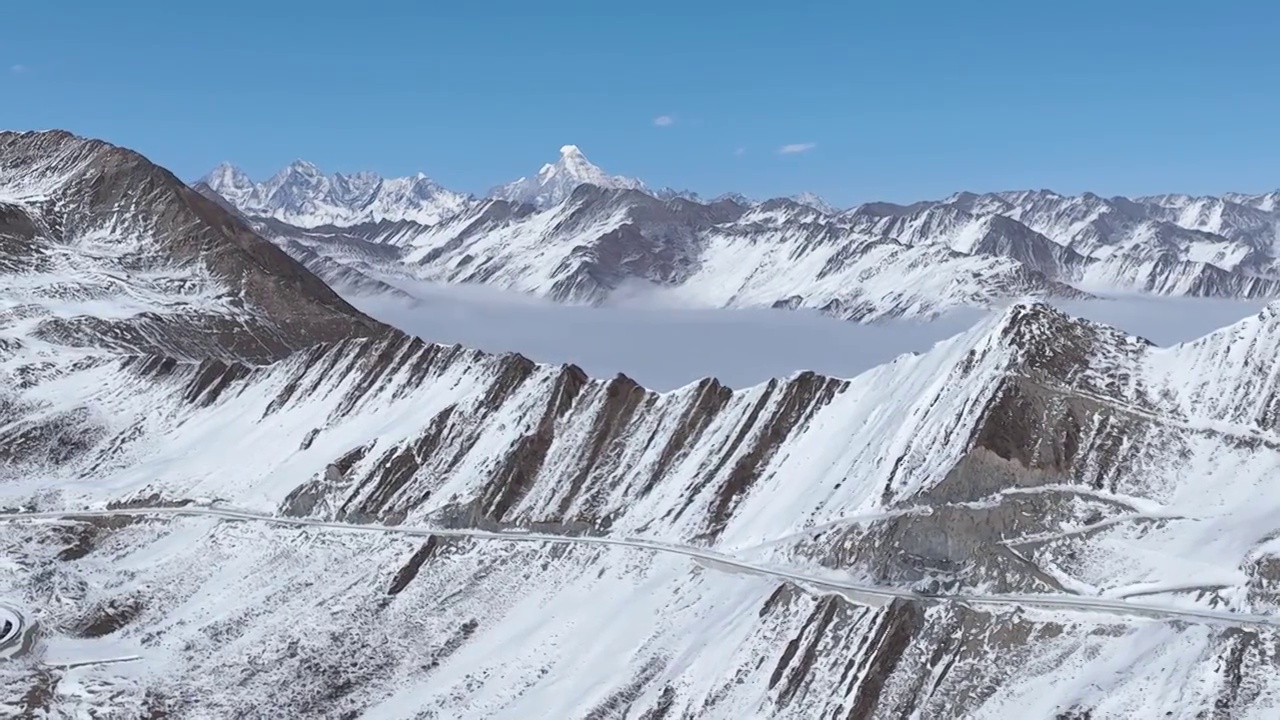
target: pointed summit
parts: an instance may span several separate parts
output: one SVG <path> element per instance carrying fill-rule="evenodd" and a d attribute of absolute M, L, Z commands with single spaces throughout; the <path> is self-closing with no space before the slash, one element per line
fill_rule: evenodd
<path fill-rule="evenodd" d="M 544 165 L 534 177 L 526 177 L 490 190 L 490 197 L 520 203 L 529 203 L 541 209 L 555 205 L 567 199 L 578 186 L 587 184 L 610 189 L 635 189 L 645 191 L 645 186 L 641 181 L 621 176 L 611 176 L 589 161 L 577 145 L 568 144 L 560 147 L 560 157 L 557 162 Z"/>
<path fill-rule="evenodd" d="M 237 206 L 242 202 L 247 202 L 255 189 L 254 183 L 245 172 L 238 167 L 228 162 L 222 162 L 200 180 L 220 196 Z"/>
<path fill-rule="evenodd" d="M 325 178 L 324 172 L 315 164 L 303 159 L 296 159 L 284 168 L 277 176 L 293 175 L 311 179 L 321 179 Z"/>
<path fill-rule="evenodd" d="M 828 215 L 834 215 L 840 211 L 820 196 L 811 192 L 804 192 L 797 195 L 792 196 L 788 199 Z"/>

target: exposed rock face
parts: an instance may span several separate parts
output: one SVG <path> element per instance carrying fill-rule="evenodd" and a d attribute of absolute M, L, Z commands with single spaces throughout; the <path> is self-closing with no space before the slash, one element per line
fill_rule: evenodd
<path fill-rule="evenodd" d="M 1012 248 L 1003 236 L 994 236 L 971 252 L 959 252 L 939 243 L 904 244 L 873 229 L 854 229 L 849 222 L 790 200 L 774 200 L 750 207 L 728 199 L 704 205 L 684 198 L 660 200 L 641 191 L 580 185 L 561 203 L 541 210 L 500 200 L 487 200 L 429 228 L 412 223 L 384 223 L 304 230 L 265 220 L 256 221 L 258 230 L 347 292 L 358 294 L 378 292 L 369 280 L 403 278 L 457 284 L 480 284 L 536 295 L 571 304 L 595 304 L 622 299 L 638 285 L 695 306 L 812 308 L 845 319 L 872 321 L 899 316 L 931 316 L 960 306 L 987 306 L 1008 298 L 1029 295 L 1064 298 L 1089 296 L 1053 277 L 1076 277 L 1071 255 L 1042 237 L 1041 242 L 1058 250 Z M 325 257 L 335 268 L 325 268 L 311 259 Z M 370 253 L 372 246 L 385 249 L 383 254 Z"/>
<path fill-rule="evenodd" d="M 1024 306 L 921 357 L 909 357 L 850 381 L 805 374 L 741 392 L 707 381 L 665 395 L 646 391 L 625 378 L 591 381 L 579 371 L 397 337 L 323 345 L 262 369 L 132 358 L 84 369 L 96 418 L 73 432 L 98 439 L 56 462 L 38 452 L 17 455 L 12 464 L 63 478 L 59 503 L 81 504 L 108 491 L 218 497 L 323 519 L 404 526 L 527 528 L 560 534 L 658 538 L 894 586 L 947 595 L 1022 592 L 1062 595 L 1133 592 L 1178 595 L 1103 557 L 1160 553 L 1171 563 L 1194 562 L 1187 528 L 1239 516 L 1259 469 L 1280 457 L 1263 434 L 1275 415 L 1273 400 L 1246 411 L 1226 393 L 1212 407 L 1183 400 L 1207 392 L 1179 379 L 1250 347 L 1261 351 L 1280 341 L 1280 325 L 1270 313 L 1185 348 L 1168 351 L 1039 306 Z M 578 634 L 566 624 L 583 617 L 564 587 L 608 598 L 646 577 L 661 584 L 641 592 L 665 619 L 643 633 L 647 648 L 604 680 L 613 690 L 600 707 L 726 717 L 746 710 L 769 716 L 896 716 L 913 711 L 998 716 L 1037 687 L 1066 695 L 1090 649 L 1152 642 L 1183 668 L 1244 652 L 1238 675 L 1204 686 L 1195 701 L 1230 712 L 1274 672 L 1274 660 L 1259 647 L 1242 651 L 1232 630 L 1191 627 L 1154 634 L 1122 617 L 1028 611 L 1013 615 L 928 600 L 869 603 L 712 568 L 689 576 L 688 561 L 634 550 L 460 542 L 446 552 L 373 539 L 329 545 L 324 566 L 298 570 L 268 581 L 245 566 L 235 582 L 269 583 L 292 596 L 322 577 L 328 602 L 352 608 L 359 637 L 324 648 L 384 668 L 371 676 L 333 668 L 326 677 L 351 683 L 343 707 L 365 707 L 390 686 L 440 672 L 492 673 L 496 667 L 469 652 L 479 633 L 501 643 L 508 666 L 528 650 L 509 628 L 527 615 L 516 597 L 533 593 L 543 609 L 538 632 Z M 423 632 L 442 641 L 439 653 L 411 662 L 390 622 L 426 602 L 437 617 Z M 237 475 L 168 447 L 220 447 L 212 429 L 238 423 Z M 290 642 L 287 621 L 302 609 L 291 603 L 253 609 L 249 627 L 270 627 L 271 644 Z M 1077 710 L 1139 707 L 1128 680 L 1117 674 L 1106 697 L 1085 695 Z M 1216 577 L 1203 606 L 1249 611 L 1261 608 Z M 1274 378 L 1236 363 L 1227 387 L 1243 382 L 1252 398 L 1269 397 Z M 675 658 L 724 648 L 725 675 L 706 676 Z M 1208 489 L 1230 501 L 1211 517 L 1173 499 Z M 521 700 L 486 681 L 459 696 L 521 708 Z M 562 639 L 546 670 L 558 677 L 578 662 L 577 641 Z M 237 535 L 236 552 L 258 557 L 277 530 Z M 140 614 L 121 633 L 168 616 L 163 600 L 142 598 Z M 338 579 L 346 564 L 383 566 L 374 582 Z M 712 617 L 733 627 L 732 639 L 693 639 Z M 138 539 L 100 558 L 101 572 L 150 541 Z M 415 707 L 466 713 L 442 695 L 427 693 Z M 302 686 L 287 696 L 301 712 L 324 696 Z M 584 717 L 596 703 L 589 692 L 562 706 Z M 360 608 L 389 589 L 394 600 L 376 615 Z M 1213 483 L 1203 483 L 1201 460 L 1222 463 Z M 180 593 L 200 593 L 208 580 L 189 578 Z M 224 647 L 258 647 L 257 633 Z M 181 523 L 152 533 L 183 533 Z"/>
<path fill-rule="evenodd" d="M 265 241 L 240 220 L 134 152 L 61 132 L 0 133 L 0 267 L 9 285 L 4 324 L 32 337 L 63 345 L 109 347 L 127 351 L 153 351 L 193 359 L 214 355 L 268 361 L 319 341 L 382 333 L 386 328 L 359 314 L 322 282 L 272 244 Z M 123 307 L 103 315 L 93 314 L 94 305 Z"/>
<path fill-rule="evenodd" d="M 309 230 L 280 223 L 281 217 L 258 207 L 234 182 L 222 184 L 236 204 L 264 224 L 258 229 L 322 276 L 353 293 L 378 293 L 377 281 L 400 276 L 434 282 L 482 284 L 577 304 L 626 300 L 639 283 L 667 292 L 668 300 L 697 306 L 811 308 L 847 319 L 867 321 L 904 315 L 933 315 L 958 306 L 989 306 L 1008 299 L 1077 297 L 1118 292 L 1178 296 L 1254 299 L 1280 297 L 1280 215 L 1269 195 L 1196 198 L 1175 195 L 1135 199 L 1061 195 L 1046 190 L 979 194 L 962 192 L 944 200 L 901 205 L 873 202 L 840 213 L 809 197 L 754 202 L 731 196 L 704 203 L 694 195 L 649 190 L 636 181 L 608 176 L 572 152 L 538 176 L 498 189 L 494 199 L 469 201 L 427 222 L 402 216 L 332 224 L 298 221 Z M 391 251 L 373 259 L 359 249 L 373 242 Z"/>
<path fill-rule="evenodd" d="M 169 192 L 164 172 L 116 174 L 137 156 L 56 134 L 24 158 L 24 179 L 54 159 L 81 170 L 54 184 L 24 183 L 8 197 L 6 271 L 2 307 L 21 309 L 38 287 L 46 303 L 0 327 L 0 507 L 11 513 L 101 508 L 119 513 L 172 512 L 1 522 L 0 597 L 22 604 L 50 635 L 141 656 L 128 672 L 106 665 L 67 671 L 22 664 L 0 665 L 0 709 L 14 715 L 52 710 L 109 716 L 288 716 L 611 717 L 679 718 L 1236 716 L 1275 710 L 1277 630 L 1243 614 L 1275 612 L 1278 497 L 1269 490 L 1280 456 L 1277 356 L 1280 351 L 1280 311 L 1273 309 L 1191 344 L 1165 349 L 1039 305 L 1020 305 L 934 348 L 844 380 L 805 373 L 736 391 L 709 379 L 669 393 L 653 393 L 625 377 L 590 379 L 581 370 L 429 343 L 384 330 L 353 312 L 213 203 Z M 103 242 L 129 249 L 108 259 L 150 258 L 132 274 L 74 274 L 99 331 L 80 337 L 17 321 L 53 316 L 54 276 L 39 263 L 104 263 Z M 181 310 L 151 299 L 158 267 L 243 302 Z M 171 221 L 89 228 L 87 207 L 122 207 L 155 196 L 179 198 Z M 139 296 L 184 334 L 156 335 L 120 309 Z M 84 205 L 100 173 L 120 178 L 109 205 Z M 191 317 L 243 323 L 233 339 L 212 336 Z M 177 516 L 220 508 L 246 515 Z"/>

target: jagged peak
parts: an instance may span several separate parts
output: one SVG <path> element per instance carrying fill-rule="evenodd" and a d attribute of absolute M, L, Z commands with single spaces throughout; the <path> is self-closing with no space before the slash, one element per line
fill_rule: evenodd
<path fill-rule="evenodd" d="M 832 205 L 823 198 L 815 193 L 806 191 L 789 197 L 791 200 L 814 209 L 824 214 L 832 215 L 838 213 L 839 209 Z"/>
<path fill-rule="evenodd" d="M 286 166 L 286 170 L 301 172 L 309 174 L 323 174 L 320 168 L 315 164 L 307 160 L 299 158 L 291 162 Z"/>
<path fill-rule="evenodd" d="M 590 162 L 577 145 L 568 144 L 560 147 L 560 156 L 556 162 L 544 164 L 534 177 L 522 177 L 517 180 L 491 189 L 489 193 L 491 197 L 532 204 L 542 209 L 561 203 L 570 197 L 576 187 L 585 183 L 606 188 L 617 188 L 645 190 L 645 186 L 641 181 L 623 176 L 612 176 Z"/>
<path fill-rule="evenodd" d="M 985 330 L 985 343 L 998 345 L 1014 352 L 1024 366 L 1034 371 L 1063 369 L 1064 363 L 1078 367 L 1086 366 L 1092 350 L 1103 344 L 1114 349 L 1154 346 L 1150 341 L 1130 334 L 1109 325 L 1078 317 L 1040 301 L 1027 298 L 1014 302 L 992 317 Z"/>
<path fill-rule="evenodd" d="M 216 190 L 224 190 L 228 188 L 234 188 L 249 187 L 253 184 L 251 178 L 239 166 L 227 161 L 223 161 L 218 164 L 199 181 Z"/>

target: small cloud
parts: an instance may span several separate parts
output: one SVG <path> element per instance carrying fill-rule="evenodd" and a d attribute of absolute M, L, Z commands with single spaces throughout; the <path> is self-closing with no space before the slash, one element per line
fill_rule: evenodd
<path fill-rule="evenodd" d="M 12 74 L 23 74 L 28 71 L 28 67 L 22 64 L 15 64 L 10 66 L 10 70 Z"/>
<path fill-rule="evenodd" d="M 808 152 L 816 147 L 816 143 L 796 143 L 781 146 L 778 150 L 778 154 L 798 154 Z"/>
<path fill-rule="evenodd" d="M 675 122 L 675 118 L 670 115 L 662 115 L 657 117 L 653 121 L 653 125 L 660 127 L 667 127 L 673 125 Z"/>
<path fill-rule="evenodd" d="M 735 149 L 734 154 L 736 156 L 742 156 L 746 154 L 746 147 L 739 147 Z"/>

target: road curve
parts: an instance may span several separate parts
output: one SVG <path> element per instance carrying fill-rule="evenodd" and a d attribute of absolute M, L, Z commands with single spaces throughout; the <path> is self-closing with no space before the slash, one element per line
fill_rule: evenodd
<path fill-rule="evenodd" d="M 28 620 L 25 615 L 15 606 L 0 600 L 0 660 L 6 660 L 16 658 L 26 654 L 30 649 L 34 640 L 35 628 L 35 623 Z"/>
<path fill-rule="evenodd" d="M 981 607 L 1028 607 L 1089 613 L 1103 613 L 1124 618 L 1165 620 L 1219 625 L 1280 627 L 1280 616 L 1239 613 L 1206 609 L 1194 609 L 1129 602 L 1125 600 L 1062 594 L 926 595 L 909 589 L 864 584 L 811 574 L 788 568 L 769 566 L 704 549 L 646 539 L 556 535 L 525 532 L 495 532 L 478 530 L 346 523 L 274 516 L 231 509 L 202 506 L 137 508 L 94 511 L 65 511 L 0 514 L 0 522 L 51 519 L 89 519 L 116 516 L 171 516 L 213 517 L 227 520 L 259 522 L 273 525 L 416 536 L 464 537 L 478 540 L 556 544 L 620 546 L 683 556 L 705 562 L 700 565 L 796 582 L 818 592 L 836 592 L 846 596 L 886 600 L 901 598 L 923 602 L 942 603 L 949 602 Z"/>

